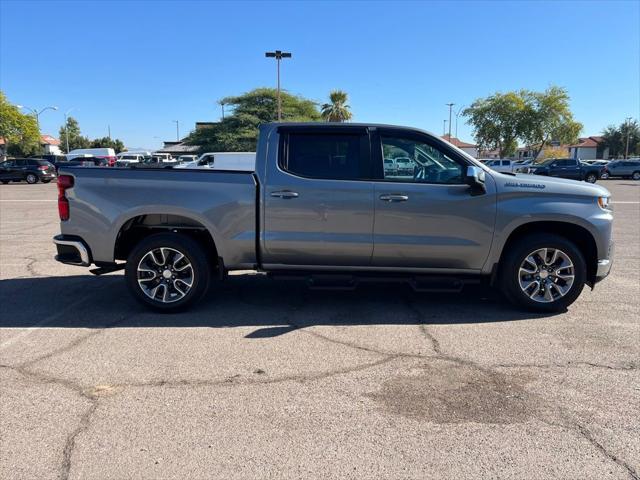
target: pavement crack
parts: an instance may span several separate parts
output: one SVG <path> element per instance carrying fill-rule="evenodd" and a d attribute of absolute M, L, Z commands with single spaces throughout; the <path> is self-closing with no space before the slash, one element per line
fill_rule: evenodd
<path fill-rule="evenodd" d="M 547 364 L 525 363 L 521 364 L 515 363 L 509 363 L 495 364 L 491 365 L 491 368 L 532 368 L 541 369 L 564 368 L 572 368 L 585 367 L 599 368 L 617 371 L 631 371 L 639 369 L 637 365 L 631 363 L 627 364 L 617 365 L 600 364 L 591 362 L 568 362 L 566 363 L 551 363 Z"/>
<path fill-rule="evenodd" d="M 98 407 L 98 401 L 94 398 L 89 408 L 84 412 L 80 418 L 79 424 L 74 431 L 69 434 L 66 439 L 63 451 L 63 460 L 59 477 L 62 480 L 67 480 L 69 477 L 72 465 L 72 457 L 76 442 L 77 437 L 89 428 L 92 416 Z"/>
<path fill-rule="evenodd" d="M 597 441 L 589 430 L 581 424 L 577 423 L 575 425 L 576 430 L 598 450 L 608 458 L 626 470 L 632 480 L 640 480 L 640 477 L 633 467 L 606 449 L 601 443 Z"/>
<path fill-rule="evenodd" d="M 423 313 L 417 308 L 410 298 L 405 296 L 403 300 L 406 307 L 412 314 L 419 326 L 419 328 L 425 338 L 427 338 L 431 344 L 433 350 L 436 354 L 441 355 L 442 351 L 440 344 L 437 338 L 429 331 L 427 327 L 427 323 Z"/>

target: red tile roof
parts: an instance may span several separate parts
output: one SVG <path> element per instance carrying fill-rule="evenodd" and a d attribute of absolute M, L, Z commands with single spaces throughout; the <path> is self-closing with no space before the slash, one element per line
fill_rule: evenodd
<path fill-rule="evenodd" d="M 60 140 L 57 139 L 47 134 L 43 134 L 45 135 L 41 135 L 41 143 L 47 145 L 59 145 L 61 144 Z"/>
<path fill-rule="evenodd" d="M 441 138 L 459 148 L 476 148 L 476 146 L 477 145 L 464 142 L 455 137 L 450 138 L 448 134 L 444 134 Z"/>
<path fill-rule="evenodd" d="M 569 145 L 569 148 L 597 148 L 599 144 L 603 141 L 603 137 L 599 136 L 592 136 L 588 137 L 582 137 L 578 139 L 578 143 L 573 145 Z"/>

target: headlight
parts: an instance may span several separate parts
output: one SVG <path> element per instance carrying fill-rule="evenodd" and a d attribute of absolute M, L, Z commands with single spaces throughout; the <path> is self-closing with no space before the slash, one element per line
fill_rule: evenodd
<path fill-rule="evenodd" d="M 610 197 L 608 196 L 600 196 L 602 197 L 598 197 L 597 202 L 598 200 L 598 205 L 603 209 L 610 210 Z"/>

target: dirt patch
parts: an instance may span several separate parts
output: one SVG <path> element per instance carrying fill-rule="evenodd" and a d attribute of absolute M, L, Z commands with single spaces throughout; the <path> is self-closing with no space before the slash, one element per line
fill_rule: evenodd
<path fill-rule="evenodd" d="M 412 372 L 408 375 L 396 377 L 384 382 L 379 392 L 369 396 L 381 404 L 385 410 L 391 413 L 437 423 L 465 423 L 469 422 L 499 424 L 506 424 L 523 422 L 530 418 L 537 409 L 536 400 L 523 386 L 530 380 L 526 376 L 506 374 L 484 370 L 468 365 L 459 365 L 449 362 L 437 362 L 434 366 L 425 366 Z"/>
<path fill-rule="evenodd" d="M 97 385 L 85 391 L 88 395 L 95 398 L 100 397 L 105 397 L 113 395 L 121 390 L 121 387 L 108 385 Z"/>

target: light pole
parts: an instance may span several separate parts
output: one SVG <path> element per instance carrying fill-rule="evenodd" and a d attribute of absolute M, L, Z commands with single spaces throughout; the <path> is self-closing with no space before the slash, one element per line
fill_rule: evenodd
<path fill-rule="evenodd" d="M 175 120 L 173 121 L 176 125 L 176 131 L 177 139 L 178 143 L 180 141 L 179 126 L 179 120 Z"/>
<path fill-rule="evenodd" d="M 458 118 L 460 114 L 465 107 L 466 106 L 462 106 L 458 111 L 455 116 L 455 134 L 457 139 L 458 137 L 458 129 L 457 131 L 458 123 Z"/>
<path fill-rule="evenodd" d="M 66 153 L 69 153 L 69 143 L 68 130 L 68 126 L 67 122 L 68 116 L 69 113 L 75 109 L 71 108 L 64 113 L 64 125 L 65 131 L 66 149 Z"/>
<path fill-rule="evenodd" d="M 18 108 L 23 108 L 30 111 L 35 117 L 38 129 L 38 135 L 41 135 L 39 123 L 39 115 L 43 113 L 44 111 L 49 110 L 58 110 L 58 106 L 49 106 L 42 108 L 44 109 L 39 110 L 29 107 L 18 105 Z M 38 150 L 42 152 L 42 142 L 41 137 L 38 142 Z"/>
<path fill-rule="evenodd" d="M 629 142 L 630 132 L 630 122 L 632 118 L 633 117 L 628 117 L 626 118 L 627 130 L 627 136 L 626 141 L 625 154 L 624 158 L 627 159 L 628 159 Z"/>
<path fill-rule="evenodd" d="M 265 52 L 265 56 L 271 58 L 276 58 L 277 62 L 277 97 L 278 107 L 277 120 L 281 122 L 281 100 L 280 77 L 280 61 L 284 58 L 291 58 L 292 56 L 290 52 L 283 52 L 278 50 L 271 52 Z"/>
<path fill-rule="evenodd" d="M 225 104 L 226 103 L 222 100 L 218 101 L 218 103 L 221 106 L 222 120 L 224 120 L 225 112 L 224 108 Z"/>
<path fill-rule="evenodd" d="M 447 121 L 445 118 L 443 121 L 443 136 L 447 135 L 446 134 L 446 127 Z"/>
<path fill-rule="evenodd" d="M 449 104 L 445 104 L 449 107 L 449 131 L 448 133 L 450 143 L 451 141 L 451 127 L 452 111 L 452 107 L 456 104 L 452 103 L 447 103 Z"/>

